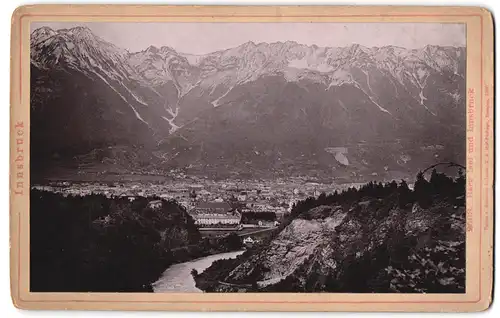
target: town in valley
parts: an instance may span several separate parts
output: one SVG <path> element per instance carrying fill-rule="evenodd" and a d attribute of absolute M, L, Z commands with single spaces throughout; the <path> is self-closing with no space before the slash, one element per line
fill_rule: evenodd
<path fill-rule="evenodd" d="M 43 190 L 63 194 L 64 196 L 73 195 L 84 196 L 94 194 L 100 194 L 109 198 L 116 197 L 125 197 L 132 201 L 139 197 L 150 197 L 150 207 L 154 209 L 161 207 L 162 200 L 175 201 L 185 208 L 192 217 L 202 234 L 208 236 L 223 236 L 235 231 L 240 234 L 251 233 L 255 231 L 274 228 L 287 217 L 296 203 L 310 197 L 317 197 L 324 193 L 332 193 L 336 190 L 341 190 L 358 184 L 330 184 L 315 182 L 302 178 L 282 180 L 243 180 L 237 179 L 220 181 L 206 180 L 193 176 L 184 176 L 183 180 L 169 179 L 161 181 L 157 180 L 149 182 L 119 181 L 100 182 L 82 181 L 53 181 L 40 185 L 34 185 L 32 189 Z M 247 236 L 247 241 L 252 239 Z"/>

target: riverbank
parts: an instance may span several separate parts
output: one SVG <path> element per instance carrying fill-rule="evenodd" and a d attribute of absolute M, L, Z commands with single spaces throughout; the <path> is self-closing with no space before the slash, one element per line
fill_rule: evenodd
<path fill-rule="evenodd" d="M 240 250 L 238 251 L 216 254 L 183 263 L 175 264 L 169 267 L 156 282 L 152 284 L 153 290 L 155 293 L 174 292 L 204 292 L 197 287 L 192 272 L 194 269 L 198 273 L 202 273 L 216 261 L 221 260 L 233 259 L 242 254 L 245 250 Z"/>
<path fill-rule="evenodd" d="M 247 249 L 246 253 L 242 253 L 237 257 L 224 259 L 222 258 L 215 260 L 207 267 L 203 271 L 199 271 L 196 275 L 192 275 L 194 281 L 197 289 L 201 290 L 203 292 L 247 292 L 251 290 L 257 290 L 258 286 L 250 284 L 250 282 L 240 283 L 229 282 L 225 280 L 228 275 L 229 271 L 235 267 L 245 259 L 249 255 L 249 251 Z"/>

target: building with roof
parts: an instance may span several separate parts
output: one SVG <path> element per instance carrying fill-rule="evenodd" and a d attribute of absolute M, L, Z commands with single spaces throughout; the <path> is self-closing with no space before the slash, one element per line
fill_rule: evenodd
<path fill-rule="evenodd" d="M 160 209 L 162 206 L 162 201 L 160 200 L 153 200 L 148 203 L 148 207 L 152 209 Z"/>
<path fill-rule="evenodd" d="M 195 212 L 198 214 L 223 213 L 226 213 L 232 210 L 231 206 L 226 202 L 211 202 L 201 201 L 203 202 L 198 202 L 195 208 Z"/>
<path fill-rule="evenodd" d="M 256 242 L 258 242 L 251 237 L 249 236 L 247 237 L 243 240 L 243 244 L 252 244 Z"/>

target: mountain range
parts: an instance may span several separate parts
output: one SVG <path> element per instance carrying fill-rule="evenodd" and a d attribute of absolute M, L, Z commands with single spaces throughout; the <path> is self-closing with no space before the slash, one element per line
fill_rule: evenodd
<path fill-rule="evenodd" d="M 102 172 L 160 171 L 165 172 L 177 169 L 216 178 L 305 175 L 364 180 L 373 177 L 405 177 L 436 161 L 464 162 L 465 158 L 465 77 L 466 51 L 464 47 L 437 46 L 429 45 L 416 50 L 390 46 L 368 48 L 357 44 L 346 47 L 321 47 L 293 42 L 258 43 L 248 42 L 236 47 L 201 55 L 185 54 L 167 46 L 159 47 L 151 46 L 141 52 L 130 52 L 103 40 L 86 27 L 55 30 L 44 26 L 31 33 L 31 156 L 34 173 L 61 166 L 96 169 Z"/>

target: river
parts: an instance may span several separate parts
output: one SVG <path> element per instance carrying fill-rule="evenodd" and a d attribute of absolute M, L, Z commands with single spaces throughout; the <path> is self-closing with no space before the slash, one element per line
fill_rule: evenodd
<path fill-rule="evenodd" d="M 228 259 L 235 258 L 245 251 L 234 251 L 236 252 L 231 252 L 216 254 L 201 258 L 191 261 L 170 266 L 152 286 L 155 293 L 170 292 L 197 292 L 201 294 L 202 290 L 196 288 L 194 279 L 191 274 L 192 269 L 196 269 L 199 274 L 209 267 L 214 261 L 222 259 Z"/>

